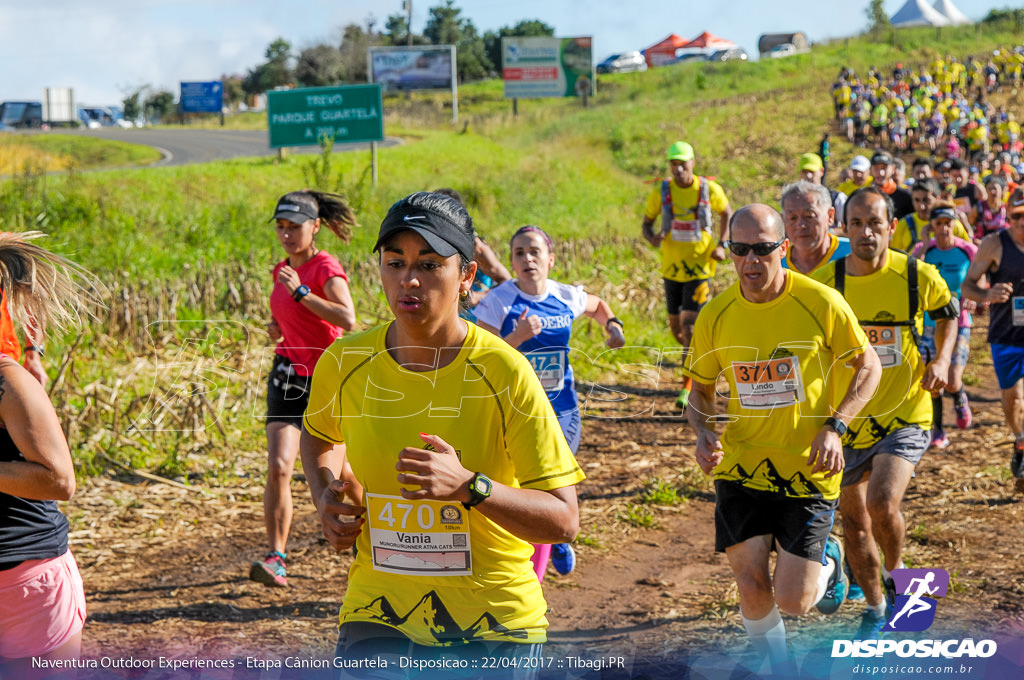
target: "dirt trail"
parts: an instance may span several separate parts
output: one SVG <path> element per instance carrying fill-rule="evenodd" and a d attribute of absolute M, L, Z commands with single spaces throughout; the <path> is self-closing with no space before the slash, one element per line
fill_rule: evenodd
<path fill-rule="evenodd" d="M 64 510 L 72 520 L 72 544 L 85 580 L 90 615 L 84 633 L 84 655 L 92 658 L 140 655 L 225 657 L 330 656 L 335 642 L 335 618 L 351 556 L 333 554 L 322 540 L 305 484 L 298 478 L 292 486 L 296 500 L 288 589 L 269 589 L 247 580 L 248 565 L 263 549 L 261 453 L 239 454 L 238 465 L 251 472 L 238 488 L 209 488 L 207 494 L 129 477 L 91 479 Z M 713 553 L 713 494 L 692 461 L 693 436 L 673 407 L 675 380 L 669 366 L 657 386 L 617 385 L 619 401 L 590 401 L 579 459 L 589 478 L 580 488 L 582 524 L 578 569 L 569 576 L 547 575 L 544 586 L 551 608 L 549 653 L 556 655 L 613 653 L 628 656 L 635 669 L 736 649 L 741 655 L 747 646 L 739 619 L 737 593 L 724 557 Z M 1008 467 L 1010 440 L 1005 428 L 982 329 L 975 330 L 968 391 L 975 413 L 975 426 L 967 431 L 950 430 L 951 448 L 925 455 L 904 503 L 908 534 L 905 558 L 909 566 L 943 567 L 952 575 L 951 588 L 929 635 L 1024 629 L 1018 538 L 1024 528 L 1020 497 L 1013 494 Z M 862 608 L 848 604 L 830 618 L 816 613 L 786 622 L 794 646 L 813 649 L 817 636 L 850 638 Z M 678 506 L 659 506 L 637 502 L 649 481 L 658 479 L 681 491 L 687 500 Z M 954 422 L 948 401 L 946 423 Z"/>

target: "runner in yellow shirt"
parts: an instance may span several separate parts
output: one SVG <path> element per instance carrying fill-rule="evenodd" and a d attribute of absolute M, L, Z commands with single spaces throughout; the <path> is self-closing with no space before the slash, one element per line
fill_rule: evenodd
<path fill-rule="evenodd" d="M 375 250 L 379 252 L 382 287 L 395 319 L 381 326 L 334 341 L 315 366 L 301 442 L 303 466 L 328 542 L 339 551 L 358 546 L 339 616 L 338 660 L 380 655 L 391 661 L 391 670 L 375 677 L 405 677 L 398 659 L 436 660 L 440 646 L 446 656 L 479 660 L 480 656 L 539 659 L 547 628 L 546 604 L 530 561 L 531 543 L 570 542 L 579 530 L 575 484 L 585 478 L 570 451 L 548 399 L 528 360 L 499 338 L 459 318 L 460 299 L 467 298 L 476 271 L 472 220 L 456 199 L 422 191 L 395 203 L 384 218 Z M 346 456 L 365 493 L 363 506 L 344 502 L 340 472 Z M 341 678 L 365 677 L 342 669 Z"/>
<path fill-rule="evenodd" d="M 869 173 L 871 166 L 870 160 L 866 156 L 858 155 L 851 160 L 849 167 L 851 178 L 838 186 L 837 190 L 848 196 L 861 187 L 869 185 L 873 182 L 873 178 Z"/>
<path fill-rule="evenodd" d="M 867 603 L 857 637 L 875 637 L 887 621 L 886 606 L 892 607 L 895 594 L 890 571 L 903 567 L 902 554 L 906 526 L 899 506 L 916 466 L 929 446 L 932 417 L 931 394 L 944 387 L 955 339 L 960 306 L 935 268 L 888 247 L 896 223 L 890 198 L 873 186 L 852 194 L 847 203 L 847 226 L 852 255 L 819 269 L 812 277 L 844 293 L 879 357 L 883 370 L 878 390 L 851 424 L 844 441 L 846 463 L 839 506 L 843 517 L 847 558 Z M 920 356 L 916 340 L 920 336 L 924 311 L 936 322 L 936 356 L 928 362 Z M 880 561 L 876 540 L 884 555 L 884 564 Z"/>
<path fill-rule="evenodd" d="M 685 348 L 689 347 L 697 314 L 710 297 L 709 281 L 714 275 L 717 262 L 726 258 L 722 243 L 728 239 L 728 226 L 732 211 L 720 184 L 694 173 L 694 151 L 688 143 L 679 141 L 669 147 L 667 157 L 671 171 L 671 179 L 663 180 L 647 199 L 642 228 L 643 237 L 661 252 L 661 272 L 664 282 L 670 330 L 677 342 Z M 676 404 L 685 409 L 691 384 L 686 378 Z M 716 214 L 718 218 L 717 236 L 713 224 Z M 655 230 L 655 223 L 659 220 L 659 228 Z"/>
<path fill-rule="evenodd" d="M 929 225 L 931 211 L 936 202 L 941 191 L 937 182 L 931 178 L 925 178 L 915 182 L 911 191 L 915 212 L 910 214 L 899 220 L 890 241 L 890 247 L 907 253 L 911 252 L 915 245 L 923 241 L 927 242 L 931 237 Z M 954 220 L 954 236 L 970 241 L 970 235 L 967 230 L 959 220 Z"/>
<path fill-rule="evenodd" d="M 780 264 L 787 242 L 781 216 L 769 206 L 757 204 L 742 208 L 733 219 L 730 249 L 739 280 L 701 310 L 695 329 L 693 349 L 683 370 L 695 380 L 687 416 L 697 435 L 695 456 L 702 470 L 716 478 L 716 551 L 725 552 L 737 583 L 744 626 L 756 649 L 767 656 L 778 673 L 786 660 L 785 626 L 780 614 L 803 615 L 817 602 L 822 613 L 835 612 L 845 597 L 846 585 L 839 542 L 830 535 L 844 460 L 840 436 L 875 388 L 882 369 L 847 303 L 834 291 Z M 728 423 L 721 438 L 714 430 L 718 379 L 724 377 L 729 384 Z M 854 377 L 840 401 L 830 381 L 835 365 L 852 365 Z M 774 574 L 770 570 L 770 552 L 779 552 Z"/>

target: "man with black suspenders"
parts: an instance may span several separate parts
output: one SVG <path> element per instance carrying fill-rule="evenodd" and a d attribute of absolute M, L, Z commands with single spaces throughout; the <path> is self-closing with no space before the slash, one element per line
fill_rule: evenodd
<path fill-rule="evenodd" d="M 916 466 L 929 445 L 932 410 L 931 393 L 945 386 L 959 312 L 958 302 L 934 267 L 887 247 L 896 224 L 891 198 L 872 185 L 853 193 L 846 204 L 847 230 L 851 245 L 851 255 L 822 267 L 811 276 L 844 294 L 878 355 L 883 369 L 881 381 L 873 397 L 851 423 L 843 441 L 846 461 L 839 506 L 844 520 L 846 557 L 865 595 L 867 605 L 857 637 L 874 637 L 886 622 L 886 609 L 895 596 L 890 571 L 904 566 L 901 557 L 905 534 L 905 523 L 899 506 Z M 916 341 L 925 310 L 936 323 L 936 357 L 921 358 Z M 884 563 L 879 559 L 879 545 L 884 555 Z"/>

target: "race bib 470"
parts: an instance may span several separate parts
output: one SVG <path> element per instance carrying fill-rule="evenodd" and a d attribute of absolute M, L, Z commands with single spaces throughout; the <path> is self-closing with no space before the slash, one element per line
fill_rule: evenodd
<path fill-rule="evenodd" d="M 410 500 L 397 496 L 366 494 L 368 524 L 374 570 L 391 573 L 436 576 L 455 576 L 471 574 L 471 552 L 468 511 L 459 503 L 450 501 L 422 500 Z"/>

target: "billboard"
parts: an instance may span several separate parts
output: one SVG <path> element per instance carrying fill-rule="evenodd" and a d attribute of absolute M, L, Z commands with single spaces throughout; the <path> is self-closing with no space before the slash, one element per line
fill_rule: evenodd
<path fill-rule="evenodd" d="M 594 72 L 591 37 L 562 38 L 552 37 L 503 37 L 502 42 L 502 71 L 505 98 L 533 98 L 590 96 L 594 94 Z"/>
<path fill-rule="evenodd" d="M 368 50 L 368 70 L 370 82 L 380 84 L 384 91 L 398 91 L 444 89 L 452 89 L 456 79 L 456 64 L 455 47 L 451 45 L 434 46 L 392 47 L 373 47 Z"/>
<path fill-rule="evenodd" d="M 182 113 L 221 113 L 223 105 L 223 87 L 220 81 L 183 82 L 180 83 L 181 87 L 180 105 Z"/>
<path fill-rule="evenodd" d="M 317 145 L 325 138 L 341 143 L 383 140 L 383 116 L 380 86 L 375 84 L 363 85 L 327 87 L 274 91 L 269 92 L 267 102 L 269 138 L 271 148 L 293 146 Z"/>

